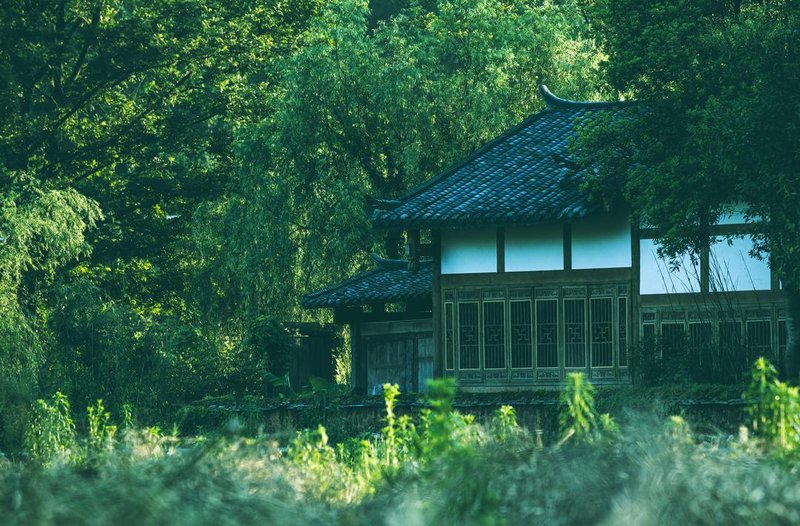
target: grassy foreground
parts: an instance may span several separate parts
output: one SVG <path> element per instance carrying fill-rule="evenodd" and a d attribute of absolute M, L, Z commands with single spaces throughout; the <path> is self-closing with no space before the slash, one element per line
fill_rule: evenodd
<path fill-rule="evenodd" d="M 284 445 L 266 436 L 238 438 L 232 425 L 228 435 L 189 442 L 163 436 L 153 431 L 128 429 L 118 433 L 102 418 L 96 418 L 88 436 L 80 440 L 51 419 L 48 430 L 29 437 L 29 448 L 38 438 L 41 448 L 26 461 L 0 463 L 0 524 L 411 524 L 800 524 L 800 478 L 797 471 L 798 416 L 786 413 L 797 400 L 797 390 L 777 381 L 764 363 L 747 393 L 753 427 L 735 436 L 699 436 L 692 433 L 685 422 L 676 416 L 663 423 L 642 415 L 628 415 L 620 425 L 594 411 L 591 386 L 575 376 L 561 398 L 562 440 L 546 445 L 535 435 L 517 426 L 513 409 L 504 406 L 490 423 L 480 425 L 450 409 L 451 385 L 437 384 L 430 409 L 416 421 L 393 415 L 394 388 L 386 390 L 387 424 L 383 432 L 330 445 L 324 429 L 306 430 Z"/>

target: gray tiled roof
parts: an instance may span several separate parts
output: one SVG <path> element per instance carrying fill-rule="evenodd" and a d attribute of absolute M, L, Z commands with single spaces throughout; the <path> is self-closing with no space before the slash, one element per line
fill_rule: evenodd
<path fill-rule="evenodd" d="M 306 308 L 352 306 L 376 303 L 396 302 L 431 298 L 432 284 L 431 261 L 421 261 L 418 272 L 408 271 L 408 262 L 403 260 L 388 260 L 372 255 L 375 262 L 375 269 L 359 274 L 340 283 L 306 295 L 301 300 L 301 305 Z"/>
<path fill-rule="evenodd" d="M 617 114 L 630 107 L 630 103 L 618 102 L 592 103 L 568 101 L 555 96 L 544 85 L 539 89 L 547 104 L 547 109 L 535 114 L 489 143 L 455 166 L 425 183 L 398 201 L 378 201 L 372 218 L 375 227 L 426 228 L 526 224 L 585 216 L 599 206 L 589 204 L 579 187 L 584 175 L 570 159 L 568 145 L 575 132 L 576 124 L 601 112 Z"/>

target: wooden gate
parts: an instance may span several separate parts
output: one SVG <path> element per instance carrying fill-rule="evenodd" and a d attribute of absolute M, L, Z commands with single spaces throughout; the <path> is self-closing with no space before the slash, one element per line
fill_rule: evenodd
<path fill-rule="evenodd" d="M 367 375 L 367 392 L 378 395 L 384 383 L 397 383 L 402 392 L 425 392 L 427 385 L 427 380 L 433 376 L 433 356 L 434 350 L 432 332 L 432 323 L 430 319 L 366 322 L 361 324 L 361 348 L 366 355 Z"/>

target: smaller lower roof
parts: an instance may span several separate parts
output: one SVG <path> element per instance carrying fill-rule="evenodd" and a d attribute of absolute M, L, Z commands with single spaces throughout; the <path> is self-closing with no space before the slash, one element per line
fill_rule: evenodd
<path fill-rule="evenodd" d="M 374 269 L 354 276 L 342 282 L 308 294 L 301 299 L 301 305 L 306 308 L 316 308 L 356 306 L 378 303 L 386 303 L 430 299 L 432 295 L 432 274 L 431 261 L 425 260 L 420 261 L 418 271 L 412 271 L 408 269 L 409 262 L 405 260 L 389 260 L 372 255 L 375 265 Z"/>

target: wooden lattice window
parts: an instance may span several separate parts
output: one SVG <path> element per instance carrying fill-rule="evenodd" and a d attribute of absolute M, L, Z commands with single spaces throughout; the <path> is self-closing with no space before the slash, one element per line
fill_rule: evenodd
<path fill-rule="evenodd" d="M 741 347 L 742 341 L 741 337 L 742 325 L 740 321 L 721 321 L 719 324 L 719 342 L 722 350 L 732 352 L 736 351 Z"/>
<path fill-rule="evenodd" d="M 453 370 L 455 366 L 455 344 L 454 321 L 453 303 L 447 302 L 444 306 L 445 344 L 445 368 L 448 370 Z"/>
<path fill-rule="evenodd" d="M 532 319 L 531 304 L 530 300 L 523 300 L 519 301 L 513 300 L 510 303 L 510 335 L 511 357 L 511 366 L 514 368 L 528 368 L 532 367 Z"/>
<path fill-rule="evenodd" d="M 592 298 L 590 301 L 590 322 L 592 367 L 608 367 L 613 366 L 613 306 L 611 298 Z"/>
<path fill-rule="evenodd" d="M 537 367 L 543 368 L 552 367 L 558 367 L 558 299 L 541 299 L 536 301 L 536 332 L 537 354 Z"/>
<path fill-rule="evenodd" d="M 483 304 L 483 333 L 484 355 L 484 367 L 488 369 L 500 369 L 505 368 L 505 313 L 504 309 L 505 303 L 501 301 L 485 301 Z"/>
<path fill-rule="evenodd" d="M 661 322 L 661 337 L 663 357 L 665 361 L 674 359 L 681 355 L 686 345 L 686 339 L 684 323 L 676 321 Z"/>
<path fill-rule="evenodd" d="M 768 320 L 754 320 L 746 322 L 746 337 L 749 363 L 751 363 L 759 357 L 764 357 L 768 359 L 772 359 L 771 322 Z"/>
<path fill-rule="evenodd" d="M 564 299 L 564 325 L 565 357 L 565 367 L 581 368 L 586 366 L 586 344 L 585 299 Z"/>
<path fill-rule="evenodd" d="M 688 347 L 691 361 L 698 365 L 711 366 L 711 348 L 713 344 L 712 331 L 712 324 L 709 322 L 695 321 L 688 324 L 689 333 L 688 340 Z"/>
<path fill-rule="evenodd" d="M 783 364 L 786 358 L 787 344 L 787 325 L 785 320 L 779 320 L 777 323 L 777 350 L 779 359 L 781 364 Z"/>
<path fill-rule="evenodd" d="M 463 302 L 458 304 L 458 331 L 459 369 L 479 369 L 480 365 L 479 360 L 479 318 L 478 302 Z"/>

